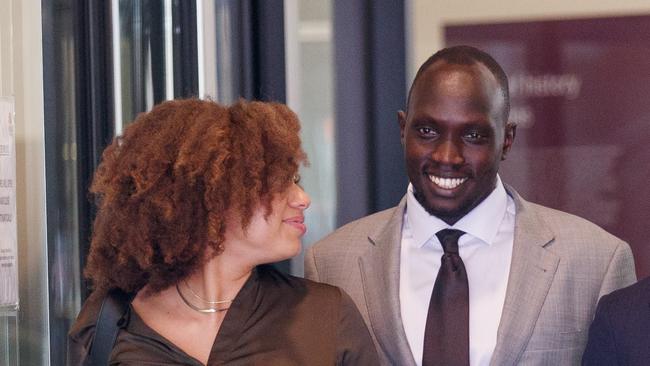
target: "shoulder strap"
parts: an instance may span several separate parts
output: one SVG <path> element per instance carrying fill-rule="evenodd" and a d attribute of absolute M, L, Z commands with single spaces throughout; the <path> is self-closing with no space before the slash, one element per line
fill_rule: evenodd
<path fill-rule="evenodd" d="M 108 365 L 110 355 L 112 351 L 121 324 L 118 324 L 125 314 L 132 299 L 133 295 L 125 292 L 120 289 L 111 289 L 107 294 L 101 306 L 95 329 L 95 332 L 89 353 L 84 363 L 85 366 L 101 366 Z"/>

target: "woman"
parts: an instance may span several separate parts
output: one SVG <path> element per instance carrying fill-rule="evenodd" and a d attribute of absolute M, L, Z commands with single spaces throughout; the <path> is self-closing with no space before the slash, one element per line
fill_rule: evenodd
<path fill-rule="evenodd" d="M 349 298 L 337 288 L 282 274 L 266 264 L 292 257 L 300 251 L 300 238 L 306 231 L 303 214 L 311 202 L 298 183 L 297 170 L 307 160 L 300 146 L 299 124 L 295 115 L 283 104 L 240 101 L 228 109 L 210 101 L 181 100 L 166 102 L 141 115 L 105 151 L 91 188 L 100 201 L 85 273 L 96 289 L 86 302 L 70 332 L 70 363 L 79 364 L 86 355 L 93 336 L 99 309 L 107 291 L 115 287 L 136 294 L 124 319 L 126 323 L 118 334 L 110 359 L 112 364 L 255 365 L 325 365 L 340 364 L 369 365 L 378 363 L 374 347 L 360 315 Z"/>

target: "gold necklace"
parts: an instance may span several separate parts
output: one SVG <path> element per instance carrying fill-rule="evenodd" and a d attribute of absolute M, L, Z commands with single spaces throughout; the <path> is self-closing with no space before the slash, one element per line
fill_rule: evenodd
<path fill-rule="evenodd" d="M 193 290 L 189 285 L 185 279 L 183 282 L 193 296 L 205 303 L 210 304 L 216 305 L 230 303 L 234 300 L 232 299 L 228 300 L 224 300 L 210 301 L 206 299 L 203 298 L 194 291 Z"/>
<path fill-rule="evenodd" d="M 203 313 L 213 313 L 227 311 L 230 307 L 222 308 L 212 307 L 204 308 L 200 308 L 191 303 L 183 294 L 179 287 L 177 282 L 176 288 L 179 295 L 185 304 L 192 309 L 198 312 Z M 234 300 L 224 300 L 213 302 L 208 301 L 201 298 L 194 293 L 194 295 L 198 297 L 202 300 L 206 302 L 214 304 L 219 304 L 230 303 Z M 189 286 L 187 287 L 191 290 Z"/>

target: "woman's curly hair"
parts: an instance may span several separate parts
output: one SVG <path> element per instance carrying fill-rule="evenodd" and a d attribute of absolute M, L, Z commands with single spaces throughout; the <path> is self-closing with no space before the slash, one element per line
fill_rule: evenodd
<path fill-rule="evenodd" d="M 128 292 L 138 291 L 146 285 L 152 293 L 163 290 L 189 275 L 207 260 L 208 247 L 217 255 L 222 251 L 227 215 L 234 214 L 241 218 L 241 226 L 247 228 L 254 210 L 262 205 L 269 215 L 274 195 L 285 191 L 301 165 L 307 162 L 299 137 L 299 123 L 295 114 L 282 104 L 240 101 L 228 108 L 211 101 L 189 99 L 165 102 L 140 115 L 105 150 L 90 189 L 97 199 L 98 211 L 94 224 L 90 251 L 85 272 L 96 290 L 120 288 Z"/>

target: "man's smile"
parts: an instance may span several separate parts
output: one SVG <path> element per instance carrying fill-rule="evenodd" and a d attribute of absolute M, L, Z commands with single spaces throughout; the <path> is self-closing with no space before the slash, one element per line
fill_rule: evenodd
<path fill-rule="evenodd" d="M 465 182 L 469 178 L 463 177 L 465 178 L 450 178 L 440 177 L 433 175 L 428 175 L 429 179 L 437 186 L 443 189 L 450 190 L 454 189 L 458 187 Z"/>

